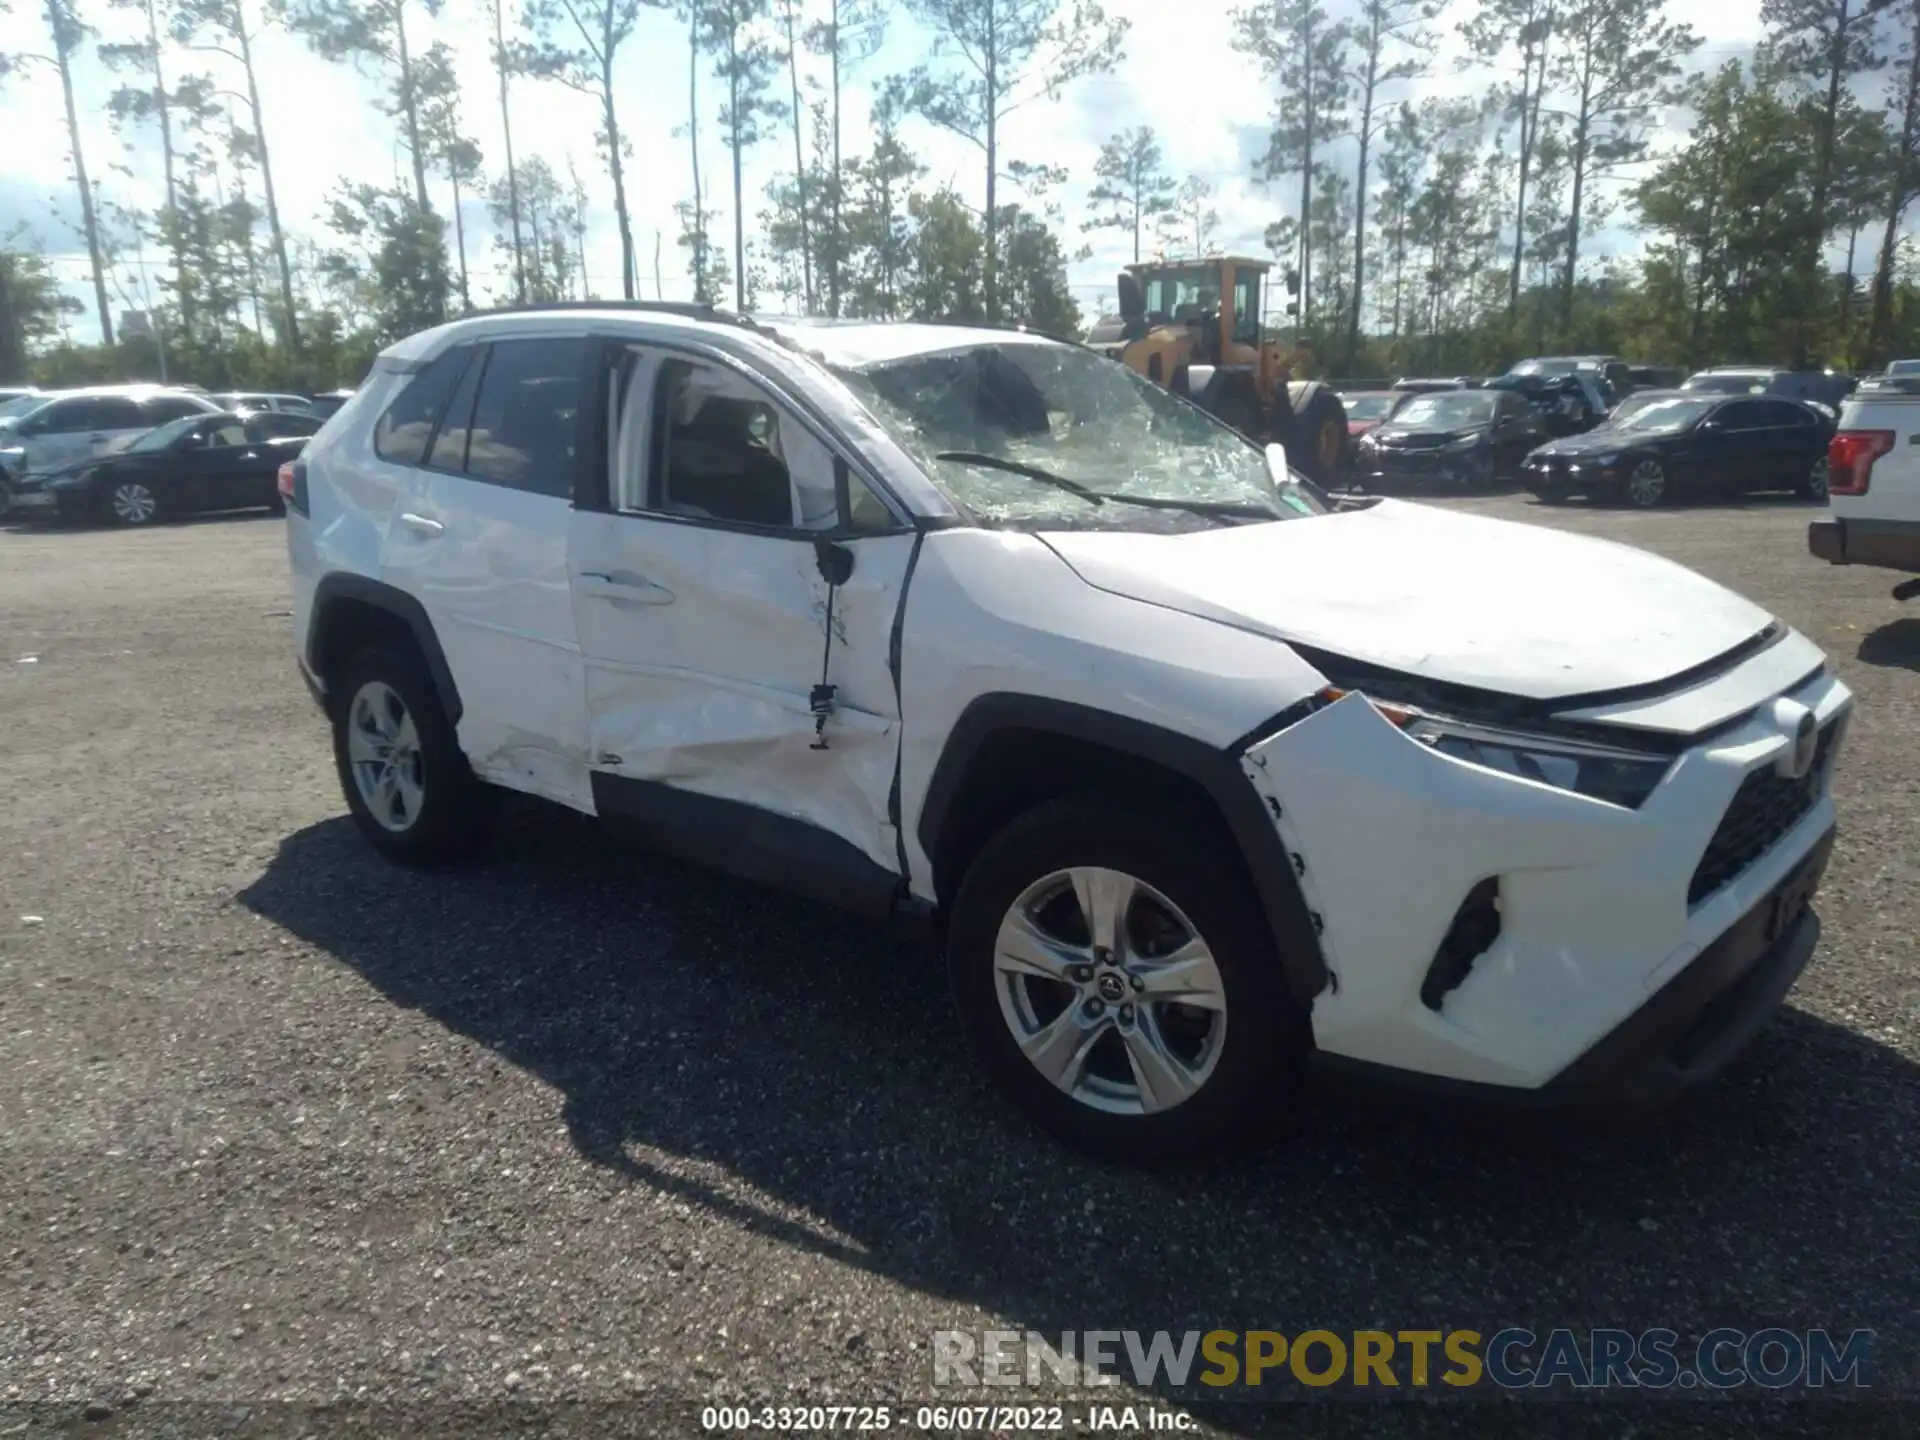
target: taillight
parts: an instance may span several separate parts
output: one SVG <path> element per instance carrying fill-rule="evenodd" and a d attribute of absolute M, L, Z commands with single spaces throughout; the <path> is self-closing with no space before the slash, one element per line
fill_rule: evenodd
<path fill-rule="evenodd" d="M 285 463 L 278 469 L 276 480 L 278 493 L 289 511 L 302 516 L 309 515 L 309 504 L 306 465 L 303 460 L 297 459 Z"/>
<path fill-rule="evenodd" d="M 1894 432 L 1885 430 L 1852 430 L 1837 432 L 1830 441 L 1828 488 L 1830 494 L 1856 496 L 1868 494 L 1872 467 L 1877 458 L 1890 452 L 1894 443 Z"/>

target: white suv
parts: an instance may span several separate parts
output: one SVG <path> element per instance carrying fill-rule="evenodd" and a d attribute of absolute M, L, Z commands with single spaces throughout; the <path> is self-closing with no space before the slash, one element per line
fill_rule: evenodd
<path fill-rule="evenodd" d="M 764 323 L 676 306 L 602 306 L 481 315 L 415 336 L 388 350 L 350 403 L 283 472 L 301 666 L 330 717 L 346 803 L 371 843 L 399 860 L 436 861 L 473 848 L 494 786 L 530 793 L 603 818 L 659 847 L 869 912 L 925 916 L 944 945 L 961 1014 L 989 1070 L 1044 1124 L 1091 1149 L 1141 1159 L 1206 1143 L 1254 1106 L 1278 1110 L 1306 1060 L 1537 1100 L 1658 1097 L 1716 1071 L 1774 1010 L 1813 951 L 1819 927 L 1809 908 L 1835 828 L 1828 783 L 1852 700 L 1812 642 L 1683 567 L 1610 543 L 1387 500 L 1332 503 L 1222 424 L 1089 350 L 1026 333 L 932 325 Z"/>

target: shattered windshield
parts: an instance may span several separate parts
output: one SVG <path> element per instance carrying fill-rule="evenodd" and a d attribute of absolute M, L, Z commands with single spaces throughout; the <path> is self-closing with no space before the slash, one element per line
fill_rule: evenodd
<path fill-rule="evenodd" d="M 1310 488 L 1292 481 L 1276 486 L 1261 449 L 1189 404 L 1112 361 L 1075 347 L 1009 339 L 834 369 L 895 439 L 954 498 L 984 524 L 1029 528 L 1055 527 L 1164 530 L 1326 513 L 1328 508 Z"/>

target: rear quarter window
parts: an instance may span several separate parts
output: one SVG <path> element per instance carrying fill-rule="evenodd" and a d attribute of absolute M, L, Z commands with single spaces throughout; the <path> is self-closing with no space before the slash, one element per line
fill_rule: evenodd
<path fill-rule="evenodd" d="M 383 414 L 374 430 L 373 447 L 379 457 L 397 465 L 417 466 L 424 462 L 435 430 L 477 347 L 466 344 L 443 353 L 412 378 Z"/>

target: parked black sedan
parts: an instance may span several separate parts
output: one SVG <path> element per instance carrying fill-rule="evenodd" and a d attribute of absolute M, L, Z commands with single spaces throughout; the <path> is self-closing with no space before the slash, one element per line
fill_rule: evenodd
<path fill-rule="evenodd" d="M 1477 489 L 1518 475 L 1522 459 L 1552 433 L 1518 391 L 1463 389 L 1414 394 L 1395 408 L 1390 417 L 1361 436 L 1356 446 L 1352 483 L 1373 491 L 1424 484 L 1451 490 Z"/>
<path fill-rule="evenodd" d="M 85 519 L 125 525 L 143 525 L 165 516 L 191 512 L 259 507 L 279 510 L 282 503 L 276 487 L 277 468 L 303 450 L 308 434 L 277 435 L 278 426 L 229 412 L 188 416 L 148 431 L 122 449 L 41 481 L 45 498 L 36 502 L 23 491 L 16 499 L 17 506 L 54 510 L 62 521 Z"/>
<path fill-rule="evenodd" d="M 1523 485 L 1540 499 L 1553 503 L 1577 494 L 1643 508 L 1655 507 L 1679 494 L 1791 489 L 1809 498 L 1824 499 L 1827 491 L 1827 449 L 1834 427 L 1821 413 L 1797 401 L 1768 397 L 1733 397 L 1689 391 L 1634 398 L 1603 425 L 1581 435 L 1560 438 L 1532 452 L 1525 461 Z"/>

